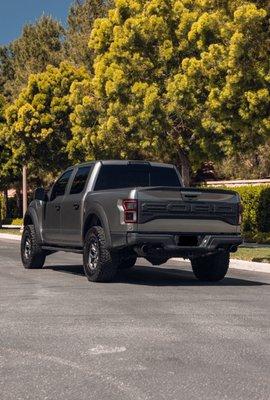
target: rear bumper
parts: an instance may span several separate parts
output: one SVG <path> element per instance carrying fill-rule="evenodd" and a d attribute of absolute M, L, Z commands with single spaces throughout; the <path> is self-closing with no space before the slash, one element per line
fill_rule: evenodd
<path fill-rule="evenodd" d="M 166 253 L 170 256 L 190 256 L 200 254 L 215 252 L 221 250 L 227 250 L 232 252 L 236 251 L 237 248 L 243 241 L 240 235 L 236 234 L 229 235 L 227 234 L 195 234 L 198 238 L 198 244 L 194 246 L 184 245 L 179 245 L 179 241 L 183 234 L 170 234 L 166 233 L 162 234 L 148 233 L 139 233 L 131 232 L 127 234 L 127 242 L 128 246 L 136 247 L 140 249 L 144 245 L 148 246 L 149 252 L 160 253 Z"/>

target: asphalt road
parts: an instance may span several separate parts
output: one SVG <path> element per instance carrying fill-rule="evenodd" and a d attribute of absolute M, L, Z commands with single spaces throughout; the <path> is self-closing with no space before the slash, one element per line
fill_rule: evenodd
<path fill-rule="evenodd" d="M 194 279 L 186 264 L 169 263 L 160 267 L 151 267 L 143 260 L 134 270 L 118 276 L 114 283 L 100 284 L 89 283 L 83 275 L 80 256 L 61 253 L 49 257 L 45 269 L 28 271 L 22 268 L 19 258 L 19 243 L 0 239 L 0 400 L 40 399 L 63 400 L 127 400 L 131 399 L 142 400 L 242 399 L 261 400 L 270 398 L 270 353 L 269 324 L 270 300 L 269 293 L 270 274 L 266 274 L 232 270 L 224 281 L 218 284 L 202 284 Z"/>

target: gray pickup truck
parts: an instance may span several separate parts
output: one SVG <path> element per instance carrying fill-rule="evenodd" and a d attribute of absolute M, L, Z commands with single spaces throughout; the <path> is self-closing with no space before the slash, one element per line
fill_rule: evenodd
<path fill-rule="evenodd" d="M 143 257 L 154 265 L 160 265 L 172 257 L 183 257 L 191 260 L 193 272 L 198 279 L 204 281 L 217 281 L 223 279 L 229 267 L 230 252 L 235 252 L 242 241 L 240 234 L 241 206 L 239 196 L 236 192 L 218 189 L 184 188 L 178 171 L 174 165 L 151 162 L 133 161 L 94 161 L 68 168 L 59 178 L 47 193 L 42 187 L 37 190 L 24 218 L 24 228 L 21 244 L 21 258 L 25 268 L 42 268 L 47 256 L 57 251 L 73 252 L 82 254 L 85 274 L 90 281 L 103 282 L 112 280 L 117 270 L 130 268 L 134 266 L 138 257 Z"/>

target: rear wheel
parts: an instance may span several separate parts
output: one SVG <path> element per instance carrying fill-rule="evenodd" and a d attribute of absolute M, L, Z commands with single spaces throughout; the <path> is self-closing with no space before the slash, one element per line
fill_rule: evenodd
<path fill-rule="evenodd" d="M 90 228 L 86 235 L 84 247 L 83 261 L 85 273 L 89 281 L 96 282 L 106 282 L 111 281 L 114 277 L 117 271 L 117 256 L 108 250 L 106 244 L 106 240 L 103 228 L 99 226 L 95 226 Z"/>
<path fill-rule="evenodd" d="M 33 225 L 27 225 L 24 229 L 22 236 L 21 243 L 21 258 L 23 265 L 26 269 L 38 269 L 42 268 L 45 262 L 46 256 L 46 252 L 42 249 L 38 243 L 36 234 L 35 229 Z"/>
<path fill-rule="evenodd" d="M 197 279 L 201 281 L 207 281 L 216 282 L 222 280 L 225 276 L 227 272 L 229 267 L 230 258 L 230 254 L 227 250 L 222 252 L 218 253 L 207 256 L 195 258 L 191 260 L 193 272 Z"/>

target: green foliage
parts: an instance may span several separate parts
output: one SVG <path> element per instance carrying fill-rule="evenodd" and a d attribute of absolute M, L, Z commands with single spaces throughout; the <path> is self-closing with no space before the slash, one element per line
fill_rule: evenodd
<path fill-rule="evenodd" d="M 11 183 L 17 181 L 13 173 L 12 167 L 10 168 L 7 167 L 7 161 L 9 160 L 11 153 L 10 149 L 8 148 L 6 136 L 7 131 L 5 115 L 5 111 L 6 105 L 4 96 L 0 95 L 0 191 L 6 189 Z"/>
<path fill-rule="evenodd" d="M 97 138 L 109 157 L 146 157 L 183 163 L 186 156 L 194 166 L 206 159 L 217 159 L 227 154 L 243 151 L 260 145 L 270 133 L 269 104 L 269 58 L 270 54 L 269 35 L 269 7 L 267 1 L 253 2 L 240 1 L 176 0 L 170 2 L 163 0 L 116 0 L 115 5 L 106 18 L 96 19 L 89 46 L 95 51 L 94 76 L 93 82 L 96 96 L 100 98 L 103 109 L 98 121 Z"/>
<path fill-rule="evenodd" d="M 256 233 L 261 232 L 270 232 L 270 186 L 262 185 L 256 186 L 245 186 L 233 187 L 233 190 L 237 191 L 240 195 L 243 207 L 242 228 L 243 232 L 252 232 Z"/>
<path fill-rule="evenodd" d="M 0 92 L 6 99 L 10 99 L 11 97 L 10 85 L 13 79 L 14 79 L 14 75 L 13 56 L 11 50 L 11 46 L 1 46 L 0 49 Z"/>
<path fill-rule="evenodd" d="M 189 30 L 187 46 L 191 46 L 191 54 L 182 61 L 179 73 L 171 82 L 172 86 L 170 92 L 172 109 L 176 112 L 184 111 L 186 102 L 189 101 L 190 106 L 185 115 L 198 131 L 199 135 L 199 141 L 203 140 L 202 147 L 206 153 L 214 155 L 211 149 L 220 144 L 221 154 L 229 154 L 238 152 L 240 148 L 242 153 L 256 147 L 265 141 L 270 132 L 269 106 L 270 102 L 269 92 L 270 88 L 269 71 L 270 42 L 269 37 L 269 11 L 266 7 L 262 8 L 254 3 L 230 1 L 231 7 L 229 11 L 221 5 L 213 8 L 210 2 L 203 2 L 202 9 L 203 13 L 199 13 Z M 204 137 L 200 132 L 202 128 L 213 139 L 205 142 Z M 181 33 L 178 40 L 184 39 Z"/>
<path fill-rule="evenodd" d="M 220 179 L 262 179 L 270 177 L 270 140 L 268 139 L 265 144 L 261 145 L 256 149 L 251 148 L 249 152 L 245 153 L 239 152 L 235 154 L 215 162 L 215 170 Z"/>
<path fill-rule="evenodd" d="M 17 197 L 11 197 L 7 199 L 7 209 L 4 215 L 6 215 L 5 216 L 4 220 L 6 224 L 11 224 L 11 220 L 16 219 L 21 217 L 20 212 L 18 205 L 19 201 Z"/>
<path fill-rule="evenodd" d="M 58 21 L 49 16 L 43 15 L 36 23 L 25 25 L 21 36 L 9 45 L 0 49 L 0 91 L 2 83 L 2 93 L 9 95 L 14 99 L 19 94 L 21 90 L 27 83 L 30 74 L 44 71 L 47 65 L 51 65 L 58 66 L 63 56 L 62 54 L 64 30 Z"/>
<path fill-rule="evenodd" d="M 67 148 L 71 159 L 75 162 L 79 162 L 92 159 L 100 159 L 106 157 L 106 151 L 104 148 L 103 142 L 98 135 L 99 119 L 103 111 L 100 99 L 98 99 L 95 93 L 91 77 L 86 75 L 85 79 L 80 82 L 74 82 L 71 87 L 69 102 L 72 109 L 73 110 L 70 116 L 70 118 L 72 125 L 72 138 L 68 144 Z"/>
<path fill-rule="evenodd" d="M 21 218 L 7 218 L 1 222 L 3 223 L 1 224 L 8 225 L 23 225 L 23 219 Z"/>
<path fill-rule="evenodd" d="M 92 71 L 94 53 L 88 46 L 89 39 L 95 19 L 105 16 L 105 14 L 110 4 L 110 1 L 100 0 L 83 0 L 85 1 L 75 0 L 73 3 L 69 11 L 67 22 L 66 39 L 64 46 L 65 46 L 65 52 L 67 59 L 73 62 L 77 65 L 83 65 Z"/>
<path fill-rule="evenodd" d="M 4 204 L 3 197 L 0 193 L 0 225 L 1 227 L 1 222 L 3 218 L 4 213 L 3 206 Z"/>
<path fill-rule="evenodd" d="M 82 81 L 87 78 L 88 74 L 83 68 L 76 68 L 67 63 L 61 63 L 59 68 L 48 66 L 45 72 L 39 74 L 31 75 L 26 88 L 21 93 L 17 100 L 10 106 L 6 110 L 7 141 L 12 154 L 12 156 L 6 165 L 15 165 L 20 169 L 22 165 L 26 165 L 33 170 L 38 170 L 51 172 L 60 170 L 64 168 L 69 164 L 68 159 L 67 145 L 72 136 L 70 118 L 72 109 L 69 103 L 70 88 L 72 83 Z"/>
<path fill-rule="evenodd" d="M 53 175 L 69 163 L 94 158 L 146 158 L 172 162 L 185 167 L 182 171 L 187 174 L 191 165 L 194 169 L 205 160 L 221 160 L 226 157 L 254 172 L 261 169 L 254 167 L 260 157 L 264 157 L 266 170 L 268 166 L 265 143 L 269 143 L 270 127 L 269 109 L 270 105 L 270 6 L 268 0 L 249 1 L 243 0 L 118 0 L 114 2 L 103 0 L 76 0 L 71 7 L 66 30 L 51 17 L 43 16 L 36 23 L 26 25 L 21 36 L 9 45 L 0 48 L 0 189 L 20 181 L 21 165 L 27 163 L 33 182 L 37 183 L 39 178 Z M 257 229 L 256 217 L 250 211 L 247 229 Z M 66 62 L 59 64 L 63 58 L 77 65 L 85 65 L 90 73 Z M 254 156 L 251 164 L 246 163 L 245 157 L 251 148 Z M 233 168 L 228 164 L 226 172 Z M 237 167 L 236 173 L 243 171 Z"/>
<path fill-rule="evenodd" d="M 266 244 L 270 245 L 270 233 L 268 232 L 244 232 L 244 236 L 245 242 L 250 242 L 262 244 Z"/>

